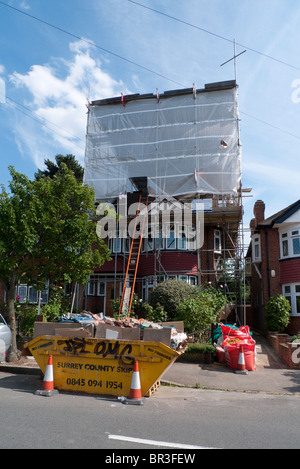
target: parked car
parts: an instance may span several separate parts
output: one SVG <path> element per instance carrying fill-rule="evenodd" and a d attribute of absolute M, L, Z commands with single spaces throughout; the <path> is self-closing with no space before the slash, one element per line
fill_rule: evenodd
<path fill-rule="evenodd" d="M 0 312 L 0 362 L 4 362 L 6 360 L 6 356 L 9 349 L 11 347 L 12 337 L 11 331 L 5 320 L 1 314 Z"/>

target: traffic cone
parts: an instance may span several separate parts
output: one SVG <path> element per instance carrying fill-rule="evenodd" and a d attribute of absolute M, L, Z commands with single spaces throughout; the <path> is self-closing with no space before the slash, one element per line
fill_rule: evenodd
<path fill-rule="evenodd" d="M 140 379 L 138 361 L 135 361 L 130 390 L 129 397 L 129 398 L 122 401 L 126 404 L 130 404 L 143 405 L 143 401 L 142 396 Z"/>
<path fill-rule="evenodd" d="M 248 372 L 246 368 L 245 361 L 244 353 L 243 349 L 243 345 L 241 345 L 240 348 L 239 356 L 238 361 L 237 370 L 236 368 L 235 373 L 239 374 L 243 374 L 248 375 Z"/>
<path fill-rule="evenodd" d="M 49 397 L 57 393 L 58 393 L 58 391 L 54 389 L 53 370 L 52 355 L 50 355 L 48 361 L 48 363 L 44 377 L 41 390 L 37 390 L 34 394 L 40 395 L 49 396 Z"/>

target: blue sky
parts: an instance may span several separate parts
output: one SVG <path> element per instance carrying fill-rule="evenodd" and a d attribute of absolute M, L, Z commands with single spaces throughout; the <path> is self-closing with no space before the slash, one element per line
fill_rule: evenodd
<path fill-rule="evenodd" d="M 0 183 L 7 185 L 10 177 L 7 167 L 11 165 L 31 178 L 47 157 L 53 160 L 56 154 L 73 153 L 83 165 L 86 123 L 86 98 L 99 99 L 129 93 L 146 93 L 188 87 L 196 83 L 197 88 L 203 88 L 206 83 L 234 79 L 234 63 L 221 65 L 233 56 L 235 39 L 237 53 L 248 50 L 237 59 L 237 79 L 239 86 L 239 101 L 242 150 L 242 180 L 244 188 L 252 188 L 251 197 L 244 198 L 244 226 L 248 228 L 256 199 L 262 199 L 266 204 L 266 217 L 299 199 L 300 91 L 300 4 L 298 0 L 141 0 L 136 2 L 166 14 L 160 14 L 128 0 L 66 0 L 62 2 L 57 0 L 8 0 L 0 3 L 0 123 L 1 164 Z"/>

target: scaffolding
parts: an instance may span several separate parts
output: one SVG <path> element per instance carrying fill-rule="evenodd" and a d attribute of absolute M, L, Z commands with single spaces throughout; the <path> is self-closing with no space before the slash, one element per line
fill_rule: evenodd
<path fill-rule="evenodd" d="M 244 263 L 244 233 L 242 217 L 241 151 L 236 81 L 206 84 L 204 89 L 188 89 L 167 91 L 162 94 L 130 95 L 95 101 L 89 104 L 87 127 L 84 182 L 94 188 L 96 201 L 115 203 L 117 212 L 121 198 L 138 196 L 143 203 L 172 198 L 183 203 L 199 201 L 204 205 L 206 225 L 220 227 L 223 236 L 221 252 L 215 255 L 214 247 L 197 250 L 197 281 L 201 284 L 201 277 L 214 278 L 215 283 L 232 275 L 234 280 L 235 292 L 225 291 L 228 295 L 234 295 L 236 310 L 244 309 L 239 322 L 245 322 L 245 294 L 241 294 L 241 285 L 245 286 Z M 161 263 L 161 245 L 155 245 L 153 250 L 155 261 L 153 276 L 157 278 L 172 276 Z M 124 259 L 123 277 L 122 304 L 129 275 L 129 268 L 134 246 L 132 239 L 130 251 L 119 253 Z M 200 254 L 205 252 L 212 255 L 216 262 L 208 267 L 201 265 Z M 130 304 L 134 290 L 134 283 L 142 280 L 137 274 L 137 260 L 131 293 Z M 117 275 L 115 254 L 115 286 Z M 141 253 L 141 242 L 138 249 L 138 259 Z M 177 276 L 182 273 L 177 269 Z"/>

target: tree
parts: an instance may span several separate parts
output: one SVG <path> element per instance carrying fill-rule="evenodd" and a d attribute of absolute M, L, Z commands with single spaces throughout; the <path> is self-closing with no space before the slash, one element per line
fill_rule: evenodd
<path fill-rule="evenodd" d="M 35 173 L 35 178 L 38 180 L 48 176 L 52 178 L 61 170 L 63 163 L 73 172 L 75 177 L 78 182 L 82 182 L 83 180 L 84 169 L 76 160 L 74 155 L 70 154 L 64 155 L 59 154 L 55 156 L 56 164 L 49 159 L 44 160 L 44 164 L 48 168 L 43 171 L 39 169 L 37 173 Z"/>
<path fill-rule="evenodd" d="M 17 172 L 11 165 L 9 168 L 12 179 L 9 184 L 10 192 L 8 193 L 3 185 L 0 195 L 0 279 L 6 292 L 8 311 L 8 321 L 12 331 L 12 348 L 11 359 L 17 359 L 16 332 L 16 326 L 14 306 L 16 295 L 16 286 L 19 281 L 35 286 L 47 276 L 53 281 L 86 283 L 93 267 L 102 265 L 109 257 L 109 252 L 102 239 L 98 238 L 96 232 L 96 214 L 94 204 L 94 192 L 92 188 L 77 181 L 73 173 L 63 162 L 58 172 L 52 177 L 41 177 L 31 181 L 24 175 Z"/>

